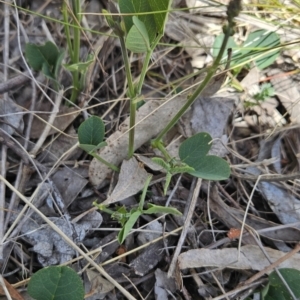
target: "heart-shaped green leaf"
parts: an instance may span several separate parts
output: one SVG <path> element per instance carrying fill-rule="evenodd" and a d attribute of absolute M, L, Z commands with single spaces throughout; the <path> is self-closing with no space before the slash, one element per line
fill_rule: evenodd
<path fill-rule="evenodd" d="M 262 291 L 261 295 L 263 300 L 286 300 L 293 299 L 291 295 L 278 275 L 274 270 L 269 276 L 269 282 L 266 288 Z M 290 268 L 283 268 L 278 270 L 279 271 L 289 287 L 294 294 L 298 300 L 300 296 L 300 288 L 299 284 L 300 278 L 300 271 L 296 269 Z"/>
<path fill-rule="evenodd" d="M 85 145 L 89 145 L 98 146 L 103 140 L 105 132 L 105 127 L 103 122 L 102 119 L 96 116 L 92 116 L 86 120 L 79 126 L 78 131 L 78 135 L 79 143 Z"/>
<path fill-rule="evenodd" d="M 140 21 L 144 23 L 146 29 L 149 37 L 149 44 L 152 45 L 152 43 L 155 39 L 157 35 L 163 33 L 168 13 L 170 6 L 171 0 L 165 0 L 161 1 L 153 0 L 149 1 L 141 0 L 119 0 L 119 6 L 121 14 L 123 14 L 123 18 L 127 34 L 129 33 L 134 23 L 132 16 L 138 17 Z"/>
<path fill-rule="evenodd" d="M 56 46 L 56 45 L 49 41 L 43 45 L 39 46 L 35 44 L 28 43 L 25 47 L 25 56 L 30 66 L 36 71 L 41 71 L 43 67 L 43 64 L 47 64 L 50 70 L 54 66 L 60 54 L 61 54 Z"/>
<path fill-rule="evenodd" d="M 192 171 L 187 172 L 194 176 L 208 180 L 223 180 L 228 178 L 230 174 L 230 168 L 227 162 L 220 157 L 211 155 L 207 155 L 211 147 L 211 143 L 212 139 L 208 133 L 201 132 L 191 137 L 186 140 L 180 145 L 179 152 L 180 160 L 195 169 Z"/>
<path fill-rule="evenodd" d="M 79 147 L 88 153 L 90 153 L 94 152 L 103 147 L 107 146 L 107 143 L 106 142 L 102 142 L 96 146 L 88 144 L 80 144 Z"/>
<path fill-rule="evenodd" d="M 188 173 L 196 177 L 201 178 L 208 180 L 214 180 L 216 181 L 223 180 L 227 179 L 230 175 L 230 168 L 227 162 L 223 159 L 217 156 L 209 155 L 194 161 L 193 167 L 195 170 Z"/>
<path fill-rule="evenodd" d="M 80 300 L 84 299 L 84 290 L 82 281 L 76 272 L 72 269 L 66 266 L 51 266 L 40 270 L 34 274 L 31 278 L 29 282 L 27 291 L 29 295 L 35 299 L 40 300 L 58 300 L 65 299 Z"/>
<path fill-rule="evenodd" d="M 179 156 L 182 162 L 183 162 L 193 167 L 193 165 L 197 159 L 201 158 L 206 155 L 209 151 L 211 147 L 211 144 L 210 144 L 212 140 L 211 136 L 207 133 L 203 132 L 201 132 L 187 139 L 180 145 L 179 152 Z"/>
<path fill-rule="evenodd" d="M 149 38 L 147 30 L 144 23 L 134 16 L 133 21 L 134 25 L 133 25 L 128 33 L 126 40 L 126 47 L 131 51 L 135 53 L 144 53 L 150 50 Z"/>

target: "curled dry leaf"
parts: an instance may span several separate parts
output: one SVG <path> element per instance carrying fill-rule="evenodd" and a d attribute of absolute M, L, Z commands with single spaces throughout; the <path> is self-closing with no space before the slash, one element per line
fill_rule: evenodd
<path fill-rule="evenodd" d="M 118 182 L 112 193 L 108 199 L 107 199 L 102 203 L 106 205 L 117 202 L 136 194 L 143 189 L 146 180 L 148 176 L 148 174 L 145 170 L 137 161 L 134 157 L 127 161 L 124 160 L 121 168 Z"/>
<path fill-rule="evenodd" d="M 6 280 L 3 278 L 5 285 L 9 293 L 9 294 L 13 300 L 24 300 L 23 296 Z M 1 286 L 0 289 L 0 295 L 6 296 L 5 292 Z"/>
<path fill-rule="evenodd" d="M 90 287 L 89 289 L 88 296 L 94 296 L 96 299 L 96 296 L 102 300 L 105 296 L 107 294 L 114 289 L 114 285 L 105 279 L 98 273 L 90 269 L 87 269 L 87 275 L 89 282 Z"/>
<path fill-rule="evenodd" d="M 54 121 L 53 126 L 49 132 L 49 136 L 55 133 L 58 133 L 58 131 L 64 131 L 74 120 L 78 115 L 79 113 L 77 109 L 63 106 Z M 33 119 L 32 128 L 30 135 L 31 138 L 34 139 L 39 138 L 44 130 L 50 115 L 48 114 L 50 113 L 44 113 L 46 114 L 40 113 L 42 114 L 37 114 L 40 118 L 36 117 Z M 40 106 L 38 110 L 47 112 L 51 111 L 52 107 L 51 108 L 51 103 L 45 103 L 41 108 Z M 44 121 L 40 120 L 42 119 L 46 121 Z"/>
<path fill-rule="evenodd" d="M 260 271 L 271 264 L 262 251 L 259 246 L 253 245 L 246 245 L 241 248 L 239 260 L 238 259 L 238 248 L 227 248 L 219 250 L 203 249 L 190 250 L 180 255 L 178 259 L 180 269 L 207 267 L 210 267 L 240 269 L 250 269 Z M 294 256 L 283 262 L 279 265 L 279 268 L 293 268 L 300 269 L 300 254 L 295 254 Z M 280 251 L 265 247 L 265 250 L 273 263 L 286 254 Z"/>

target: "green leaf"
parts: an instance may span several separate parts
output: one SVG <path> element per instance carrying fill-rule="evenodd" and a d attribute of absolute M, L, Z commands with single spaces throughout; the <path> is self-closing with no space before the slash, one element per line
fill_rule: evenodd
<path fill-rule="evenodd" d="M 54 70 L 53 73 L 55 78 L 58 78 L 59 72 L 62 65 L 63 57 L 64 59 L 65 52 L 66 51 L 62 50 L 58 52 L 57 58 L 54 66 Z"/>
<path fill-rule="evenodd" d="M 52 80 L 53 80 L 57 81 L 56 80 L 49 65 L 45 62 L 46 63 L 43 63 L 41 70 L 44 75 L 48 78 Z"/>
<path fill-rule="evenodd" d="M 133 25 L 132 17 L 138 12 L 135 8 L 134 5 L 134 1 L 132 0 L 119 0 L 119 5 L 120 13 L 123 14 L 124 14 L 123 17 L 124 22 L 126 31 L 128 33 Z M 130 14 L 128 15 L 126 15 L 126 14 Z"/>
<path fill-rule="evenodd" d="M 164 195 L 168 194 L 167 193 L 168 188 L 170 184 L 172 176 L 172 174 L 168 171 L 166 174 L 165 182 L 164 187 Z"/>
<path fill-rule="evenodd" d="M 130 231 L 133 227 L 137 220 L 140 216 L 142 214 L 141 211 L 135 211 L 135 212 L 131 214 L 128 220 L 125 224 L 121 230 L 118 235 L 118 241 L 121 245 L 123 243 Z"/>
<path fill-rule="evenodd" d="M 217 156 L 206 155 L 210 149 L 212 140 L 211 136 L 207 133 L 202 132 L 195 135 L 191 137 L 186 140 L 180 145 L 179 152 L 179 156 L 182 161 L 194 169 L 194 171 L 189 171 L 188 173 L 194 176 L 205 179 L 210 180 L 223 180 L 228 178 L 230 174 L 230 168 L 227 162 L 221 158 Z"/>
<path fill-rule="evenodd" d="M 241 47 L 237 46 L 232 37 L 231 36 L 225 49 L 232 48 L 232 53 L 231 66 L 243 64 L 253 59 L 259 69 L 264 69 L 273 63 L 276 59 L 280 53 L 280 49 L 275 49 L 280 45 L 280 41 L 279 37 L 276 33 L 263 30 L 258 30 L 249 34 L 247 39 Z M 213 55 L 216 57 L 218 54 L 225 34 L 220 34 L 222 35 L 217 36 L 214 42 L 213 49 Z M 227 55 L 227 51 L 225 51 L 222 59 L 225 60 Z M 265 54 L 260 55 L 267 50 L 273 50 Z M 256 60 L 255 57 L 259 57 Z"/>
<path fill-rule="evenodd" d="M 56 62 L 61 54 L 56 46 L 56 45 L 49 41 L 47 41 L 44 45 L 40 46 L 33 44 L 30 43 L 26 44 L 25 49 L 25 56 L 27 60 L 29 65 L 36 71 L 41 71 L 45 63 L 51 71 L 54 66 L 55 66 Z"/>
<path fill-rule="evenodd" d="M 143 22 L 148 33 L 150 45 L 156 37 L 156 36 L 159 31 L 157 27 L 156 21 L 150 3 L 150 2 L 154 0 L 149 1 L 141 0 L 119 0 L 119 6 L 121 14 L 126 14 L 123 17 L 127 34 L 128 34 L 131 28 L 134 24 L 133 20 L 133 16 L 138 16 L 139 20 Z M 142 13 L 148 13 L 150 14 L 139 14 Z"/>
<path fill-rule="evenodd" d="M 156 22 L 156 28 L 158 33 L 163 34 L 165 27 L 166 22 L 171 3 L 171 0 L 166 0 L 162 1 L 158 0 L 151 0 L 153 1 L 149 1 L 149 3 L 151 7 L 153 12 L 160 12 L 154 14 L 155 24 Z"/>
<path fill-rule="evenodd" d="M 176 209 L 171 207 L 158 206 L 150 203 L 147 204 L 148 208 L 147 210 L 143 210 L 143 214 L 153 214 L 160 213 L 165 214 L 182 215 L 182 213 Z"/>
<path fill-rule="evenodd" d="M 147 30 L 143 22 L 138 19 L 138 18 L 134 16 L 133 21 L 134 25 L 133 25 L 128 33 L 126 40 L 126 47 L 131 51 L 135 53 L 144 53 L 151 50 L 150 49 L 149 38 Z"/>
<path fill-rule="evenodd" d="M 157 157 L 153 157 L 151 160 L 155 163 L 162 167 L 163 168 L 167 171 L 170 170 L 170 166 L 171 167 L 169 163 L 167 163 L 164 159 Z"/>
<path fill-rule="evenodd" d="M 265 30 L 257 30 L 257 31 L 250 33 L 248 37 L 243 46 L 245 48 L 249 47 L 250 51 L 250 55 L 254 57 L 265 51 L 274 49 L 280 45 L 280 39 L 278 35 L 274 32 L 270 32 Z M 280 52 L 279 48 L 274 51 L 265 54 L 254 60 L 258 68 L 262 70 L 271 65 L 276 59 Z"/>
<path fill-rule="evenodd" d="M 269 288 L 263 291 L 262 296 L 262 300 L 288 300 L 293 299 L 280 278 L 274 270 L 269 276 Z M 300 296 L 300 287 L 299 283 L 300 279 L 300 271 L 292 268 L 282 268 L 284 269 L 279 269 L 279 271 L 285 280 L 289 287 L 298 299 Z"/>
<path fill-rule="evenodd" d="M 209 151 L 211 147 L 211 144 L 210 144 L 212 140 L 211 136 L 207 133 L 203 132 L 201 132 L 187 139 L 180 145 L 179 152 L 179 156 L 181 160 L 181 161 L 194 168 L 194 163 L 200 158 L 204 157 Z"/>
<path fill-rule="evenodd" d="M 103 140 L 105 132 L 105 127 L 103 122 L 102 119 L 96 116 L 92 116 L 86 120 L 79 126 L 78 131 L 78 135 L 79 143 L 85 145 L 91 145 L 98 146 Z"/>
<path fill-rule="evenodd" d="M 29 295 L 35 299 L 40 300 L 62 300 L 66 299 L 79 300 L 84 300 L 84 291 L 83 284 L 80 278 L 74 270 L 66 266 L 51 266 L 40 270 L 34 274 L 31 278 L 29 282 L 27 291 Z"/>
<path fill-rule="evenodd" d="M 234 37 L 229 37 L 226 48 L 223 54 L 221 62 L 223 62 L 227 61 L 227 51 L 230 47 L 232 49 L 233 53 L 231 62 L 231 66 L 233 66 L 237 64 L 236 59 L 237 61 L 237 57 L 241 54 L 235 54 L 237 49 L 239 49 L 238 45 L 235 42 L 233 38 Z M 212 53 L 214 57 L 217 57 L 221 48 L 222 43 L 224 38 L 224 34 L 220 34 L 215 38 L 212 50 Z"/>
<path fill-rule="evenodd" d="M 83 74 L 85 74 L 87 71 L 90 64 L 93 63 L 94 59 L 93 58 L 89 58 L 86 62 L 81 62 L 74 64 L 69 65 L 65 64 L 64 67 L 71 72 L 78 71 Z"/>
<path fill-rule="evenodd" d="M 115 24 L 115 20 L 114 22 L 112 15 L 105 9 L 102 9 L 102 14 L 104 14 L 104 16 L 110 28 L 114 28 Z"/>
<path fill-rule="evenodd" d="M 196 177 L 202 178 L 208 180 L 215 180 L 215 181 L 227 179 L 230 175 L 230 168 L 227 162 L 223 159 L 217 156 L 209 155 L 194 161 L 192 166 L 195 170 L 188 173 Z"/>
<path fill-rule="evenodd" d="M 176 166 L 172 168 L 171 167 L 170 173 L 174 175 L 174 174 L 187 173 L 191 172 L 195 170 L 194 168 L 189 166 L 185 164 L 186 165 L 180 166 Z"/>
<path fill-rule="evenodd" d="M 106 142 L 102 142 L 96 146 L 88 144 L 79 144 L 79 147 L 84 150 L 84 151 L 88 153 L 92 153 L 103 147 L 107 146 L 107 143 Z"/>

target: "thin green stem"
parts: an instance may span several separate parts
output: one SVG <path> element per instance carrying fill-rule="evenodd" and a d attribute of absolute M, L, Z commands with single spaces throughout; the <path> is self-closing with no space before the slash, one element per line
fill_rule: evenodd
<path fill-rule="evenodd" d="M 130 125 L 129 138 L 128 158 L 132 157 L 134 153 L 134 140 L 135 128 L 136 112 L 136 108 L 135 97 L 136 93 L 134 88 L 131 74 L 131 70 L 127 52 L 125 42 L 124 36 L 120 36 L 120 40 L 121 50 L 125 68 L 126 76 L 128 84 L 128 91 L 129 91 L 128 95 L 130 98 L 130 122 L 129 127 Z"/>
<path fill-rule="evenodd" d="M 159 35 L 155 40 L 152 47 L 146 53 L 146 57 L 145 57 L 143 65 L 138 84 L 136 89 L 134 89 L 130 70 L 129 65 L 129 61 L 128 64 L 128 68 L 130 76 L 130 81 L 128 77 L 127 77 L 130 96 L 130 124 L 129 139 L 128 158 L 132 157 L 134 153 L 134 140 L 135 132 L 136 114 L 137 104 L 135 100 L 140 95 L 142 87 L 147 71 L 152 54 L 159 40 L 161 39 L 162 35 Z M 122 47 L 122 41 L 123 39 L 123 44 L 125 51 L 122 51 L 124 61 L 126 70 L 126 60 L 128 60 L 127 53 L 125 45 L 125 41 L 123 37 L 120 37 L 121 43 L 121 49 Z M 129 83 L 131 80 L 132 87 L 132 91 L 131 91 Z M 126 71 L 126 75 L 127 73 L 127 69 Z"/>
<path fill-rule="evenodd" d="M 115 213 L 116 212 L 108 208 L 104 205 L 100 203 L 99 205 L 95 200 L 93 203 L 94 207 L 95 206 L 100 210 L 111 215 Z"/>
<path fill-rule="evenodd" d="M 73 23 L 77 25 L 79 25 L 79 27 L 73 27 L 73 57 L 72 64 L 76 64 L 79 63 L 80 55 L 80 25 L 82 16 L 81 15 L 81 11 L 80 0 L 72 0 L 73 19 Z M 75 102 L 77 98 L 78 94 L 80 90 L 79 78 L 80 74 L 79 71 L 76 71 L 72 72 L 73 81 L 73 85 L 72 94 L 70 100 L 71 102 Z"/>
<path fill-rule="evenodd" d="M 116 166 L 108 162 L 95 153 L 91 152 L 92 153 L 88 153 L 98 160 L 113 170 L 113 171 L 120 172 L 120 169 Z"/>
<path fill-rule="evenodd" d="M 140 200 L 139 204 L 139 208 L 140 212 L 143 212 L 144 203 L 148 187 L 152 178 L 152 175 L 149 175 L 146 180 Z"/>
<path fill-rule="evenodd" d="M 157 145 L 157 147 L 164 156 L 167 162 L 169 162 L 173 159 L 171 157 L 164 146 L 163 143 L 159 142 Z"/>
<path fill-rule="evenodd" d="M 68 26 L 69 22 L 68 17 L 66 1 L 68 0 L 65 0 L 63 3 L 63 7 L 62 11 L 63 15 L 63 19 L 65 23 L 64 25 L 64 29 L 67 41 L 69 54 L 71 61 L 73 61 L 73 50 L 71 38 L 70 31 L 70 27 Z"/>
<path fill-rule="evenodd" d="M 209 69 L 207 74 L 205 78 L 200 85 L 193 94 L 189 97 L 187 101 L 180 110 L 173 118 L 164 129 L 157 137 L 154 141 L 155 144 L 162 139 L 162 138 L 169 130 L 173 128 L 178 121 L 187 110 L 194 102 L 209 83 L 214 75 L 217 69 L 222 58 L 224 52 L 226 48 L 228 40 L 231 34 L 232 29 L 229 25 L 227 27 L 221 47 L 221 48 L 218 55 L 213 64 Z"/>
<path fill-rule="evenodd" d="M 159 35 L 158 35 L 154 41 L 152 46 L 146 53 L 145 59 L 144 60 L 143 65 L 140 76 L 137 88 L 137 94 L 138 96 L 141 92 L 142 86 L 144 82 L 145 77 L 147 72 L 150 60 L 153 52 L 159 41 L 162 37 L 163 35 L 161 34 Z"/>

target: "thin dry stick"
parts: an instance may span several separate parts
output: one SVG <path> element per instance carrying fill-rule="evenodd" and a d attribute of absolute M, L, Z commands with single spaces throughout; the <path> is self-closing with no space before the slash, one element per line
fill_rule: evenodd
<path fill-rule="evenodd" d="M 180 237 L 171 263 L 169 269 L 168 273 L 168 277 L 172 277 L 174 273 L 176 267 L 177 261 L 177 259 L 181 251 L 181 248 L 184 242 L 189 229 L 190 224 L 198 198 L 202 181 L 200 177 L 197 181 L 196 187 L 195 187 L 192 200 L 189 209 L 189 211 L 186 218 L 185 223 L 183 227 L 182 232 Z"/>
<path fill-rule="evenodd" d="M 48 122 L 42 134 L 34 147 L 31 151 L 30 153 L 34 155 L 38 152 L 44 143 L 44 142 L 48 136 L 49 133 L 59 110 L 60 105 L 63 98 L 63 90 L 60 90 L 56 97 L 55 102 L 52 113 L 49 118 Z"/>
<path fill-rule="evenodd" d="M 223 287 L 217 278 L 214 274 L 214 272 L 211 272 L 212 277 L 213 277 L 217 284 L 220 289 L 224 295 L 224 297 L 228 300 L 230 300 L 228 296 L 224 294 L 226 294 L 226 293 Z"/>
<path fill-rule="evenodd" d="M 260 271 L 253 276 L 249 279 L 244 282 L 243 285 L 247 285 L 255 281 L 261 277 L 265 274 L 269 272 L 286 260 L 293 256 L 295 254 L 300 251 L 300 244 L 297 244 L 295 248 L 290 252 L 286 254 L 276 261 L 264 269 Z"/>
<path fill-rule="evenodd" d="M 9 79 L 2 83 L 0 83 L 0 94 L 5 93 L 18 87 L 19 87 L 27 82 L 31 80 L 31 79 L 30 75 L 28 71 L 25 71 L 25 72 L 10 79 Z"/>
<path fill-rule="evenodd" d="M 290 287 L 282 275 L 279 271 L 277 267 L 274 267 L 275 271 L 290 294 L 290 296 L 294 299 L 292 300 L 297 300 L 297 298 L 294 294 Z M 253 232 L 250 231 L 250 232 L 252 236 L 255 240 L 269 262 L 272 264 L 272 261 L 269 256 L 262 244 L 261 242 L 256 236 Z"/>
<path fill-rule="evenodd" d="M 8 77 L 9 54 L 9 28 L 10 30 L 9 24 L 10 20 L 9 9 L 9 5 L 4 3 L 4 40 L 3 57 L 4 69 L 3 71 L 4 81 L 6 81 Z M 4 183 L 0 183 L 0 240 L 2 240 L 4 233 L 4 225 L 5 217 L 4 213 L 5 203 L 5 192 L 6 188 Z M 6 177 L 6 170 L 7 150 L 7 146 L 4 144 L 2 144 L 1 151 L 1 175 Z M 3 262 L 3 242 L 0 245 L 0 262 Z M 8 100 L 8 94 L 4 94 L 4 103 L 2 104 L 5 108 L 5 100 Z"/>
<path fill-rule="evenodd" d="M 5 199 L 5 192 L 6 188 L 4 183 L 0 183 L 0 241 L 1 241 L 4 235 L 4 217 Z M 1 150 L 1 176 L 6 177 L 6 165 L 7 153 L 7 149 L 6 145 L 2 144 Z M 4 263 L 3 262 L 3 243 L 0 243 L 0 264 Z"/>
<path fill-rule="evenodd" d="M 262 176 L 263 175 L 259 175 L 252 190 L 249 198 L 248 201 L 244 216 L 242 223 L 240 236 L 238 246 L 238 261 L 240 257 L 240 252 L 242 241 L 243 232 L 246 225 L 245 225 L 248 212 L 249 211 L 253 196 L 257 186 Z"/>
<path fill-rule="evenodd" d="M 117 288 L 118 288 L 121 293 L 126 297 L 131 300 L 137 300 L 126 290 L 117 282 L 102 268 L 89 256 L 70 239 L 65 233 L 52 222 L 29 201 L 25 196 L 21 194 L 4 178 L 0 175 L 0 180 L 4 182 L 8 188 L 10 188 L 12 192 L 18 193 L 18 196 L 33 210 L 55 231 L 72 247 L 79 253 L 103 276 Z M 33 197 L 37 196 L 35 192 L 32 196 Z"/>
<path fill-rule="evenodd" d="M 227 296 L 231 296 L 235 295 L 239 292 L 241 292 L 247 289 L 255 287 L 253 288 L 255 288 L 260 285 L 264 282 L 266 281 L 264 280 L 259 281 L 261 282 L 254 283 L 247 285 L 236 288 L 235 289 L 220 296 L 218 296 L 214 298 L 211 299 L 214 300 L 219 300 L 223 299 Z M 234 299 L 233 297 L 232 299 Z"/>
<path fill-rule="evenodd" d="M 142 300 L 146 300 L 145 299 L 141 294 L 135 285 L 129 278 L 129 277 L 124 274 L 122 274 L 131 284 L 133 288 L 134 288 L 141 298 Z"/>
<path fill-rule="evenodd" d="M 5 292 L 5 296 L 6 296 L 8 300 L 13 300 L 11 297 L 9 292 L 3 279 L 3 277 L 4 276 L 0 275 L 0 284 L 4 292 Z"/>
<path fill-rule="evenodd" d="M 32 79 L 45 97 L 54 105 L 53 101 L 52 100 L 42 88 L 35 78 L 33 73 L 28 65 L 26 60 L 23 54 L 21 38 L 21 30 L 26 43 L 27 42 L 29 42 L 29 40 L 25 30 L 22 24 L 19 19 L 19 14 L 18 7 L 15 0 L 13 0 L 13 6 L 15 7 L 15 11 L 13 11 L 13 15 L 15 19 L 16 23 L 17 31 L 17 38 L 19 51 L 22 58 L 22 60 L 26 67 Z"/>
<path fill-rule="evenodd" d="M 22 160 L 19 166 L 16 180 L 14 185 L 16 188 L 18 190 L 23 194 L 26 185 L 31 171 L 29 166 L 25 165 L 23 161 Z M 8 212 L 7 211 L 4 227 L 4 232 L 5 232 L 9 222 L 11 215 L 12 212 L 19 202 L 19 200 L 16 194 L 14 193 L 13 192 L 9 203 Z M 33 114 L 29 114 L 29 115 L 26 128 L 25 135 L 24 149 L 27 150 L 28 145 L 30 138 L 30 134 L 32 126 L 32 123 L 34 115 Z M 37 97 L 36 92 L 36 86 L 34 82 L 33 81 L 31 82 L 32 90 L 31 102 L 29 110 L 33 111 L 35 106 Z M 39 172 L 36 174 L 40 175 Z"/>

